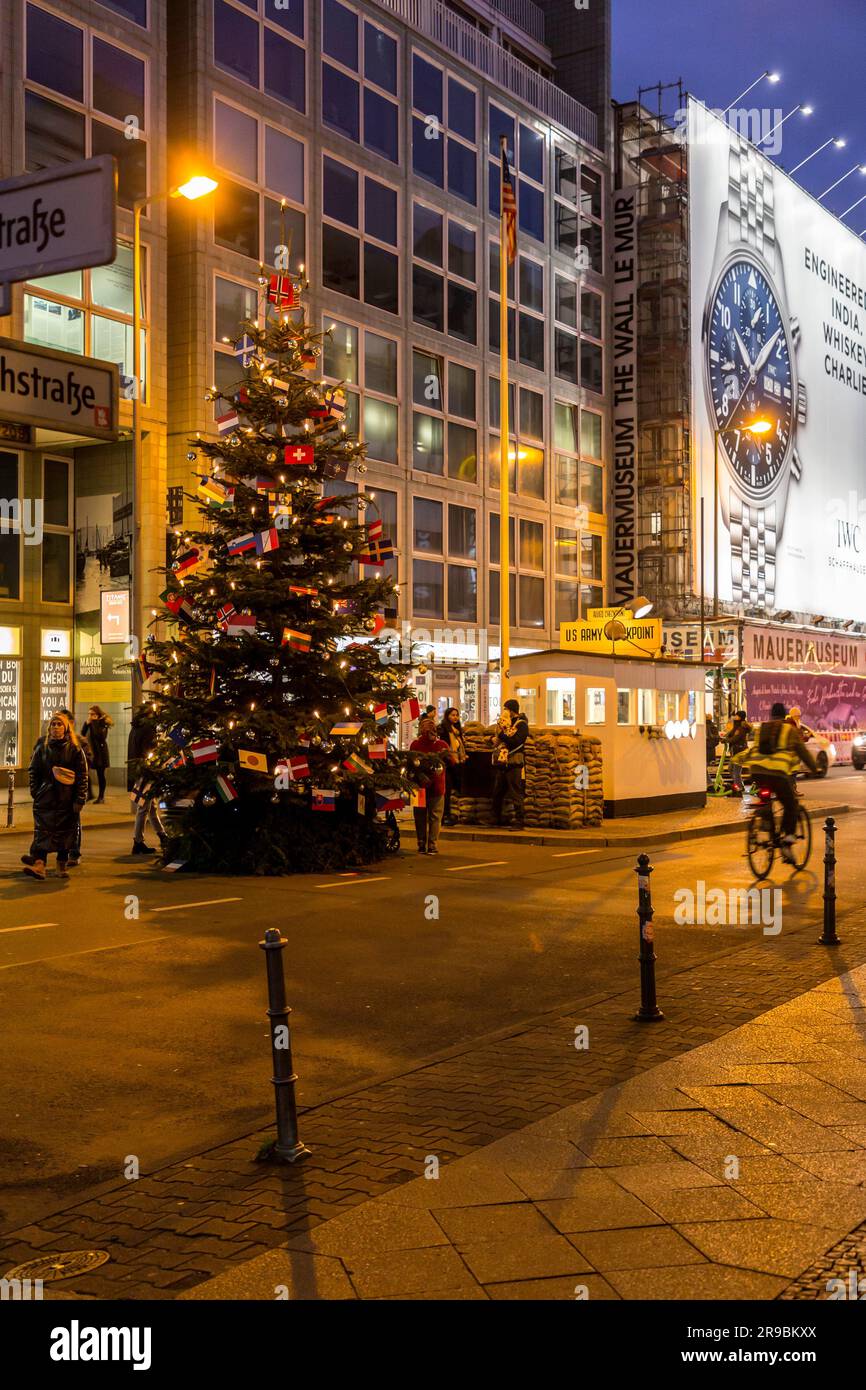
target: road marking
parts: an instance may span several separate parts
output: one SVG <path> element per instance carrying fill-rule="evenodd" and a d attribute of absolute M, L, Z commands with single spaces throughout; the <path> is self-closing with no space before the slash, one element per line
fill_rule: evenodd
<path fill-rule="evenodd" d="M 201 901 L 157 908 L 145 909 L 155 914 L 204 906 L 215 905 L 225 903 L 242 901 L 242 897 L 228 897 L 220 899 Z"/>
<path fill-rule="evenodd" d="M 501 866 L 509 861 L 488 861 L 479 864 L 473 863 L 461 866 L 446 868 L 445 872 L 458 872 L 470 869 L 476 869 L 486 867 Z"/>
<path fill-rule="evenodd" d="M 5 934 L 49 927 L 55 927 L 59 924 L 48 922 L 46 923 L 34 924 L 0 929 L 0 934 Z"/>
<path fill-rule="evenodd" d="M 557 852 L 551 856 L 555 858 L 564 857 L 573 857 L 577 855 L 587 854 L 595 851 L 592 849 L 586 849 L 582 850 L 565 852 Z"/>
<path fill-rule="evenodd" d="M 7 965 L 0 966 L 0 970 L 12 969 L 35 964 L 49 964 L 55 961 L 85 954 L 92 954 L 129 948 L 144 944 L 151 944 L 165 939 L 174 940 L 171 936 L 159 936 L 139 939 L 135 941 L 118 943 L 106 946 L 93 948 L 86 948 L 79 951 L 67 952 L 24 961 L 14 962 Z"/>
<path fill-rule="evenodd" d="M 314 886 L 318 889 L 351 886 L 362 883 L 373 883 L 387 880 L 391 876 L 374 876 L 376 877 L 364 878 L 361 877 L 348 879 L 344 878 L 335 882 L 320 884 Z"/>

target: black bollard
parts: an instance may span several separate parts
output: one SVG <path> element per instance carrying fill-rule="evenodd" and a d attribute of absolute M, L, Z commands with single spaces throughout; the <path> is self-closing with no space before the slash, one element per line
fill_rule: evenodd
<path fill-rule="evenodd" d="M 824 888 L 823 897 L 823 927 L 822 934 L 818 939 L 818 944 L 829 946 L 841 944 L 836 932 L 835 849 L 835 840 L 836 826 L 833 817 L 828 817 L 825 821 Z"/>
<path fill-rule="evenodd" d="M 308 1156 L 311 1151 L 299 1140 L 295 1089 L 296 1075 L 293 1070 L 290 1029 L 288 1020 L 291 1010 L 287 1005 L 282 953 L 288 943 L 277 928 L 266 929 L 264 940 L 258 944 L 265 952 L 266 960 L 269 1006 L 267 1012 L 270 1023 L 276 1107 L 277 1139 L 260 1153 L 260 1158 L 280 1162 L 293 1163 Z"/>
<path fill-rule="evenodd" d="M 655 963 L 653 917 L 649 876 L 654 871 L 646 854 L 640 854 L 635 871 L 638 876 L 638 913 L 640 937 L 640 950 L 639 955 L 641 979 L 641 1001 L 639 1010 L 634 1017 L 635 1021 L 661 1021 L 665 1016 L 656 1003 Z"/>
<path fill-rule="evenodd" d="M 14 799 L 15 769 L 11 765 L 8 770 L 8 792 L 7 805 L 6 828 L 11 828 L 14 824 Z"/>

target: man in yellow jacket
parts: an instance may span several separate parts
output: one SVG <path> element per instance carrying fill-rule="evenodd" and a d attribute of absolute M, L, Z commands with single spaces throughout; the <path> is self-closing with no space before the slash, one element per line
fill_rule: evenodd
<path fill-rule="evenodd" d="M 794 787 L 794 774 L 800 761 L 812 771 L 817 771 L 815 761 L 805 744 L 798 728 L 788 720 L 786 708 L 780 701 L 772 706 L 770 720 L 760 724 L 753 744 L 735 758 L 748 768 L 758 785 L 769 787 L 778 798 L 783 808 L 782 827 L 783 857 L 790 858 L 784 847 L 794 842 L 797 819 L 797 799 Z"/>

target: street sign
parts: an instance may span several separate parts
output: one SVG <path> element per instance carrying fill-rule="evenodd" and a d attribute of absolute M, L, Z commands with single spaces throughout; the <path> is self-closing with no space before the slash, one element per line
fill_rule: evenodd
<path fill-rule="evenodd" d="M 130 590 L 102 590 L 100 596 L 100 640 L 102 645 L 122 643 L 128 643 L 130 636 Z"/>
<path fill-rule="evenodd" d="M 118 373 L 114 364 L 0 338 L 0 418 L 57 431 L 109 440 L 117 439 Z"/>
<path fill-rule="evenodd" d="M 11 292 L 11 285 L 5 282 L 0 284 L 0 317 L 8 316 L 12 313 Z"/>
<path fill-rule="evenodd" d="M 0 284 L 27 280 L 74 269 L 113 263 L 116 253 L 116 166 L 114 156 L 104 155 L 0 181 Z"/>

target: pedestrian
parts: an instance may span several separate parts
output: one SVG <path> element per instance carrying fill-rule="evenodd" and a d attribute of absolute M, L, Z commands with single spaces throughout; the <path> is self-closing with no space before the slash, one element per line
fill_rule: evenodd
<path fill-rule="evenodd" d="M 106 786 L 106 770 L 110 765 L 108 745 L 108 732 L 114 723 L 111 717 L 96 704 L 89 708 L 88 717 L 82 728 L 82 738 L 91 749 L 90 762 L 96 772 L 99 792 L 94 804 L 100 804 L 104 802 Z"/>
<path fill-rule="evenodd" d="M 716 750 L 720 737 L 719 729 L 714 720 L 712 715 L 708 714 L 706 720 L 706 760 L 708 765 L 714 761 L 716 754 Z"/>
<path fill-rule="evenodd" d="M 157 834 L 161 847 L 166 845 L 167 833 L 159 815 L 156 797 L 153 793 L 147 794 L 147 755 L 155 746 L 157 734 L 156 722 L 152 706 L 144 701 L 133 715 L 128 738 L 127 757 L 127 788 L 130 793 L 137 793 L 132 855 L 152 854 L 157 851 L 145 843 L 144 834 L 148 821 Z"/>
<path fill-rule="evenodd" d="M 81 809 L 85 802 L 87 790 L 87 763 L 78 738 L 69 719 L 57 712 L 51 718 L 46 736 L 38 742 L 32 757 L 29 770 L 30 791 L 33 802 L 34 824 L 33 862 L 24 866 L 24 873 L 44 882 L 48 855 L 53 852 L 57 854 L 57 872 L 59 877 L 68 877 L 67 863 L 75 843 Z"/>
<path fill-rule="evenodd" d="M 413 808 L 419 853 L 438 854 L 438 837 L 441 824 L 446 785 L 445 768 L 452 755 L 448 745 L 437 736 L 435 721 L 427 715 L 421 719 L 419 726 L 419 736 L 410 744 L 410 751 L 431 755 L 437 755 L 441 762 L 441 766 L 425 769 L 415 777 L 419 787 L 423 793 L 424 805 Z"/>
<path fill-rule="evenodd" d="M 743 776 L 742 765 L 738 762 L 733 760 L 735 755 L 741 753 L 748 747 L 753 735 L 753 729 L 747 718 L 745 711 L 741 709 L 735 712 L 724 734 L 724 740 L 731 758 L 732 794 L 743 796 Z"/>
<path fill-rule="evenodd" d="M 79 813 L 76 817 L 76 833 L 67 864 L 67 868 L 79 867 L 81 859 L 82 837 L 81 818 Z M 35 839 L 31 844 L 29 853 L 21 856 L 21 863 L 25 865 L 31 865 L 35 862 L 37 846 Z M 73 732 L 75 732 L 75 717 L 72 711 L 63 706 L 57 713 L 64 717 L 69 723 Z M 38 739 L 34 745 L 34 752 L 41 740 Z M 82 750 L 84 753 L 86 762 L 86 750 L 82 743 Z M 50 719 L 46 725 L 46 734 L 50 723 Z"/>
<path fill-rule="evenodd" d="M 507 799 L 513 807 L 513 819 L 510 827 L 521 831 L 524 827 L 525 773 L 525 746 L 529 733 L 528 719 L 514 698 L 505 701 L 497 730 L 493 755 L 494 769 L 494 783 L 492 803 L 493 818 L 496 825 L 502 825 L 503 804 Z"/>
<path fill-rule="evenodd" d="M 467 760 L 467 754 L 459 709 L 449 706 L 438 729 L 438 736 L 450 749 L 454 759 L 445 766 L 446 780 L 443 825 L 452 826 L 458 823 L 458 819 L 452 812 L 452 796 L 462 794 L 463 766 Z"/>

